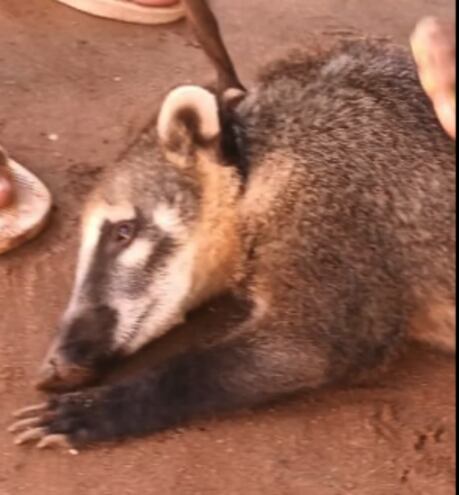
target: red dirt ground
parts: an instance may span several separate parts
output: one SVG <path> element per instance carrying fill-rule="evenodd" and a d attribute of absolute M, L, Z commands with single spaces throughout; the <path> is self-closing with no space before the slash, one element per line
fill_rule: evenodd
<path fill-rule="evenodd" d="M 72 457 L 66 453 L 14 447 L 5 431 L 12 410 L 40 399 L 30 385 L 69 292 L 77 242 L 77 219 L 83 199 L 103 168 L 108 167 L 150 118 L 160 97 L 172 84 L 209 79 L 210 68 L 183 25 L 155 28 L 120 24 L 88 17 L 49 0 L 0 0 L 0 142 L 20 161 L 41 176 L 53 192 L 56 204 L 51 226 L 37 241 L 0 258 L 0 495 L 210 494 L 317 495 L 450 495 L 455 493 L 455 420 L 455 369 L 453 359 L 414 348 L 384 379 L 368 387 L 323 391 L 265 410 L 248 413 L 110 447 L 95 448 Z M 251 80 L 257 66 L 293 43 L 300 43 L 317 31 L 329 36 L 344 36 L 355 31 L 392 36 L 404 44 L 416 20 L 427 13 L 453 17 L 454 5 L 448 0 L 283 0 L 279 2 L 220 0 L 214 2 L 229 46 L 245 80 Z M 210 325 L 215 313 L 207 311 L 181 333 L 186 336 Z M 153 351 L 162 356 L 167 344 L 158 343 Z M 57 134 L 58 140 L 49 140 L 49 134 Z"/>

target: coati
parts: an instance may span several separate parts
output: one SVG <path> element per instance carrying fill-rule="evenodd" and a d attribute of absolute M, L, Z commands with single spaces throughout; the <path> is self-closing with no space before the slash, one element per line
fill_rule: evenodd
<path fill-rule="evenodd" d="M 204 0 L 190 0 L 185 3 L 199 39 L 218 70 L 218 88 L 214 91 L 193 85 L 174 88 L 164 100 L 155 126 L 145 132 L 126 154 L 113 177 L 105 179 L 91 197 L 83 214 L 81 247 L 73 293 L 42 370 L 42 387 L 83 386 L 112 355 L 129 355 L 174 327 L 193 308 L 227 290 L 249 303 L 250 313 L 246 320 L 221 334 L 214 344 L 185 352 L 140 377 L 116 384 L 63 393 L 47 403 L 22 410 L 11 429 L 18 443 L 37 441 L 39 448 L 59 443 L 74 446 L 153 433 L 206 415 L 264 403 L 288 394 L 323 386 L 380 366 L 411 337 L 451 350 L 455 349 L 455 145 L 442 130 L 420 86 L 412 59 L 406 50 L 388 43 L 361 39 L 314 52 L 293 54 L 265 69 L 254 87 L 247 90 L 241 83 L 221 39 L 217 23 Z"/>

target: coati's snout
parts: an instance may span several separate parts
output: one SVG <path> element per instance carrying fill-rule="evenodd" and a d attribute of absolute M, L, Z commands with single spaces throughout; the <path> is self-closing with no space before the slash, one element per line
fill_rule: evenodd
<path fill-rule="evenodd" d="M 113 352 L 112 336 L 118 320 L 117 311 L 107 306 L 98 306 L 84 311 L 79 315 L 64 319 L 60 326 L 59 331 L 46 356 L 39 370 L 38 377 L 36 384 L 39 389 L 56 390 L 69 389 L 86 384 L 98 376 L 101 368 L 106 361 L 114 357 Z"/>

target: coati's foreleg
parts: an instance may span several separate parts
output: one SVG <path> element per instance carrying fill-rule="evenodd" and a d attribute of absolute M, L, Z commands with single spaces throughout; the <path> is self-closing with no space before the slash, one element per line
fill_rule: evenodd
<path fill-rule="evenodd" d="M 266 332 L 268 328 L 261 322 L 250 329 L 248 323 L 229 339 L 211 347 L 176 357 L 161 367 L 137 379 L 114 385 L 65 394 L 51 400 L 41 408 L 30 408 L 20 415 L 20 420 L 9 430 L 19 434 L 16 442 L 37 441 L 39 446 L 45 446 L 49 443 L 62 442 L 75 446 L 101 441 L 113 440 L 155 432 L 179 425 L 198 417 L 255 405 L 305 387 L 315 387 L 323 383 L 325 378 L 326 357 L 312 347 L 302 350 L 285 338 L 276 338 L 275 325 L 269 324 L 270 337 Z"/>

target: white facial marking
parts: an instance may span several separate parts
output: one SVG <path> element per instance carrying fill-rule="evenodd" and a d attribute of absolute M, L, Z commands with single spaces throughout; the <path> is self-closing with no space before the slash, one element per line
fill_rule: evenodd
<path fill-rule="evenodd" d="M 77 311 L 78 301 L 83 283 L 87 277 L 102 231 L 102 227 L 105 221 L 109 221 L 115 223 L 124 220 L 129 220 L 135 218 L 135 209 L 130 205 L 112 207 L 105 204 L 99 204 L 88 213 L 83 222 L 82 227 L 82 238 L 79 253 L 74 285 L 71 298 L 66 313 L 68 317 Z"/>
<path fill-rule="evenodd" d="M 214 95 L 208 91 L 198 86 L 189 85 L 187 86 L 182 86 L 173 90 L 166 96 L 159 115 L 157 128 L 160 139 L 167 142 L 170 129 L 173 125 L 178 111 L 184 108 L 191 108 L 200 116 L 200 132 L 203 137 L 207 139 L 211 139 L 217 136 L 220 131 L 220 126 L 217 101 Z"/>
<path fill-rule="evenodd" d="M 105 220 L 104 211 L 100 208 L 95 209 L 89 217 L 85 219 L 82 230 L 82 237 L 80 249 L 78 257 L 78 262 L 76 274 L 75 289 L 78 290 L 81 286 L 88 272 L 92 258 L 99 241 L 103 224 Z"/>
<path fill-rule="evenodd" d="M 128 353 L 133 353 L 148 342 L 159 337 L 184 320 L 185 315 L 193 306 L 195 282 L 194 278 L 197 247 L 196 242 L 189 242 L 179 249 L 166 266 L 159 269 L 151 275 L 151 284 L 140 297 L 131 298 L 123 294 L 118 294 L 115 286 L 111 297 L 113 306 L 117 309 L 119 317 L 115 335 L 116 346 Z M 85 303 L 82 293 L 82 287 L 90 269 L 99 242 L 103 226 L 106 221 L 114 223 L 134 218 L 135 212 L 131 206 L 117 207 L 102 204 L 90 211 L 83 223 L 83 233 L 75 285 L 66 316 L 70 318 L 81 310 Z M 146 239 L 136 239 L 119 257 L 120 267 L 133 268 L 142 264 L 151 254 L 154 248 L 153 243 Z M 182 227 L 180 220 L 173 208 L 164 203 L 159 205 L 153 213 L 153 220 L 164 232 L 172 233 L 176 236 Z"/>
<path fill-rule="evenodd" d="M 152 251 L 153 246 L 150 240 L 144 239 L 137 239 L 119 256 L 119 261 L 123 266 L 128 268 L 137 266 L 145 263 L 147 259 L 150 255 Z"/>
<path fill-rule="evenodd" d="M 190 308 L 193 285 L 193 277 L 196 248 L 193 243 L 184 247 L 174 258 L 165 270 L 161 273 L 155 274 L 155 283 L 146 295 L 144 304 L 140 303 L 143 309 L 152 301 L 156 302 L 150 313 L 142 323 L 135 337 L 123 348 L 130 353 L 134 352 L 151 340 L 157 338 L 185 319 L 185 315 Z M 133 303 L 126 300 L 126 305 L 121 304 L 120 311 L 121 318 L 120 325 L 121 332 L 117 336 L 117 341 L 121 344 L 126 340 L 131 330 L 133 312 L 126 306 Z M 139 305 L 139 300 L 134 303 Z M 128 315 L 125 321 L 124 315 Z"/>
<path fill-rule="evenodd" d="M 165 204 L 159 204 L 155 209 L 153 213 L 153 221 L 160 229 L 169 234 L 176 233 L 181 229 L 181 223 L 176 211 Z"/>
<path fill-rule="evenodd" d="M 116 223 L 122 221 L 128 221 L 134 219 L 136 216 L 135 210 L 133 206 L 129 204 L 124 205 L 108 206 L 103 206 L 102 209 L 106 220 L 112 223 Z"/>

